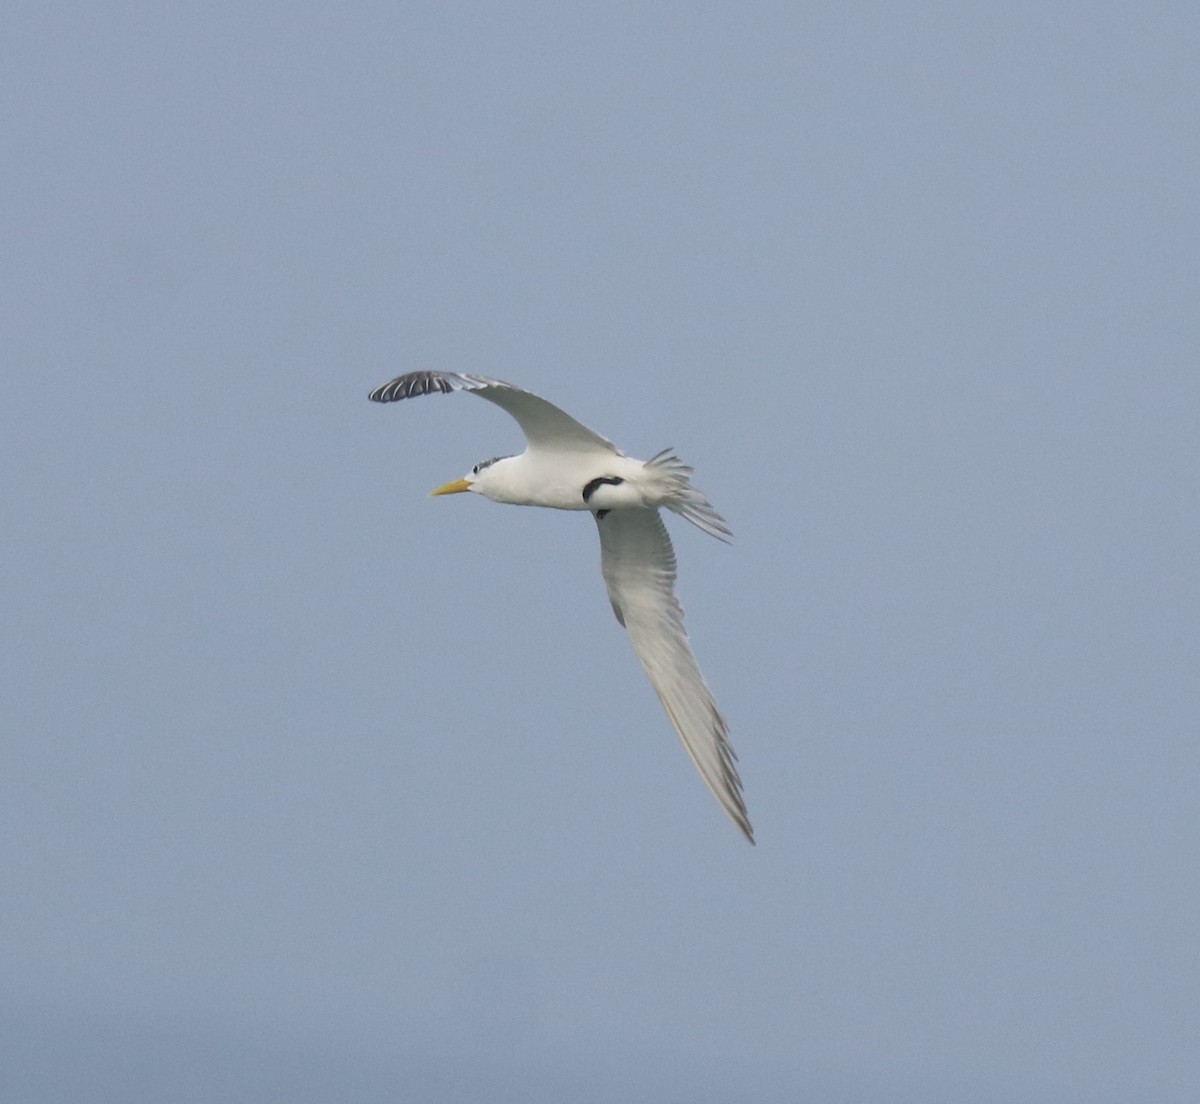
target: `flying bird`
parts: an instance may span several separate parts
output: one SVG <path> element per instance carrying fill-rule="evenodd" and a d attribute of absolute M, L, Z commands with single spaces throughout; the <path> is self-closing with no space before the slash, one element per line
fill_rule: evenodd
<path fill-rule="evenodd" d="M 726 523 L 689 479 L 693 471 L 668 448 L 644 462 L 624 455 L 616 446 L 541 397 L 504 382 L 479 375 L 422 371 L 403 374 L 371 392 L 370 401 L 385 403 L 436 393 L 464 392 L 481 397 L 505 410 L 517 421 L 528 442 L 524 453 L 479 461 L 466 475 L 435 488 L 433 496 L 473 491 L 497 502 L 591 512 L 599 531 L 602 574 L 616 619 L 627 631 L 637 655 L 680 740 L 714 797 L 750 841 L 754 841 L 726 723 L 689 648 L 681 607 L 675 595 L 676 557 L 658 509 L 664 506 L 720 540 L 733 536 Z"/>

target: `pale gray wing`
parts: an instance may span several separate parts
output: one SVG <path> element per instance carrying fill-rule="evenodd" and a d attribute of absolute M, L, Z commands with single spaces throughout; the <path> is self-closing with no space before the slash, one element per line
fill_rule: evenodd
<path fill-rule="evenodd" d="M 556 451 L 565 449 L 573 451 L 597 449 L 621 455 L 615 445 L 542 398 L 505 382 L 478 375 L 421 371 L 399 376 L 371 392 L 369 399 L 376 402 L 391 402 L 433 393 L 469 392 L 488 400 L 508 412 L 519 424 L 532 450 Z"/>
<path fill-rule="evenodd" d="M 666 529 L 656 509 L 615 509 L 595 515 L 600 535 L 602 573 L 615 614 L 629 634 L 638 658 L 687 752 L 714 796 L 753 844 L 753 833 L 742 796 L 735 753 L 728 739 L 726 723 L 703 678 L 687 640 L 682 609 L 675 596 L 676 558 Z"/>

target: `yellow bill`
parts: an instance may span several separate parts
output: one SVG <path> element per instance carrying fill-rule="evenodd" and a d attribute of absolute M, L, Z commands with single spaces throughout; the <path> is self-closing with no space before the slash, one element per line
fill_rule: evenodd
<path fill-rule="evenodd" d="M 468 482 L 463 477 L 444 484 L 436 488 L 430 492 L 431 496 L 436 496 L 467 492 L 470 488 Z"/>

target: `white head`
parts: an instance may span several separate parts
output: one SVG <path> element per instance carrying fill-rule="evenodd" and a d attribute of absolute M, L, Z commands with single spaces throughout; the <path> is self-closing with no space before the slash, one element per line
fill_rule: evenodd
<path fill-rule="evenodd" d="M 496 467 L 503 468 L 503 461 L 514 459 L 513 457 L 496 457 L 476 463 L 468 474 L 463 477 L 441 485 L 430 492 L 432 496 L 460 493 L 470 491 L 482 494 L 486 497 L 492 498 L 497 484 L 503 481 L 503 477 L 498 481 Z"/>

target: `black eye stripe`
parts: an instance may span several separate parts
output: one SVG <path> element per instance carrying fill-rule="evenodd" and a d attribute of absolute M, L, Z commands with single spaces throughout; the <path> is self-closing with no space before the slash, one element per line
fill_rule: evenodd
<path fill-rule="evenodd" d="M 584 501 L 588 502 L 592 496 L 601 485 L 619 485 L 624 482 L 623 478 L 614 476 L 604 476 L 595 478 L 589 481 L 583 488 L 582 495 Z"/>
<path fill-rule="evenodd" d="M 473 466 L 472 473 L 478 476 L 479 472 L 497 462 L 498 460 L 507 458 L 498 456 L 479 462 Z"/>

